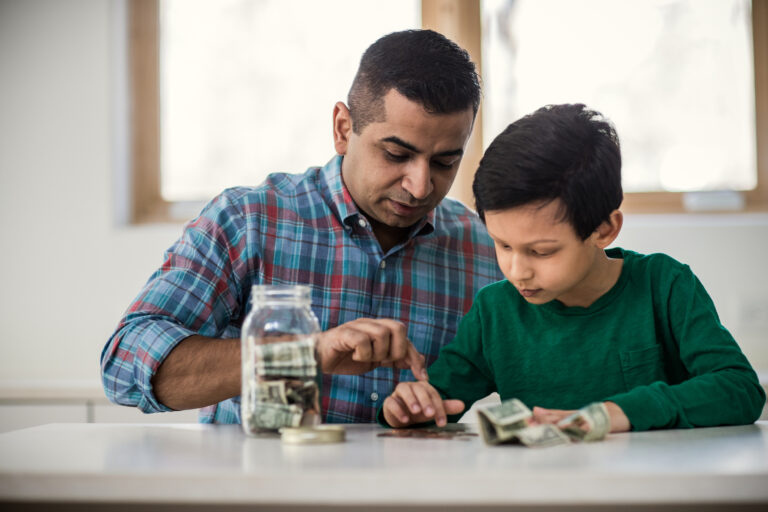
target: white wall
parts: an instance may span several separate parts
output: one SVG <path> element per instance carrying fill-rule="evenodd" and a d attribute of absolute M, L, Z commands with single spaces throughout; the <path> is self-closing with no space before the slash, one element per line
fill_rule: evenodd
<path fill-rule="evenodd" d="M 0 221 L 2 228 L 0 274 L 0 382 L 20 380 L 85 381 L 98 382 L 100 351 L 126 306 L 155 267 L 161 263 L 162 251 L 180 234 L 179 226 L 118 227 L 113 205 L 115 108 L 114 45 L 114 2 L 98 0 L 0 0 Z"/>
<path fill-rule="evenodd" d="M 99 0 L 0 0 L 0 225 L 2 229 L 0 260 L 0 386 L 20 382 L 98 382 L 100 351 L 126 306 L 161 260 L 162 253 L 180 233 L 180 226 L 126 227 L 118 225 L 113 199 L 119 148 L 115 143 L 117 82 L 115 78 L 115 3 Z M 734 332 L 751 361 L 761 370 L 768 370 L 768 281 L 765 264 L 768 247 L 768 215 L 754 215 L 687 217 L 629 216 L 618 244 L 639 251 L 664 251 L 691 264 L 713 296 L 726 325 Z"/>

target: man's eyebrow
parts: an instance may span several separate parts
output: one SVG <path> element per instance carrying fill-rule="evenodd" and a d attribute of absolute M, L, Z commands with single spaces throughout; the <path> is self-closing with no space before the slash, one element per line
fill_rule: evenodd
<path fill-rule="evenodd" d="M 396 136 L 390 136 L 380 140 L 383 142 L 388 142 L 396 144 L 410 151 L 418 154 L 422 152 L 417 148 L 411 144 L 404 141 Z M 445 151 L 434 155 L 439 157 L 442 156 L 450 156 L 463 155 L 463 148 L 458 149 Z"/>

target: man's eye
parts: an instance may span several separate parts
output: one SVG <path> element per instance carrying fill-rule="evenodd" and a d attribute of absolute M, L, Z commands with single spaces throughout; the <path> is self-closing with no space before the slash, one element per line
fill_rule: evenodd
<path fill-rule="evenodd" d="M 433 160 L 432 165 L 440 169 L 449 169 L 453 167 L 454 163 L 446 163 L 439 161 L 434 161 Z"/>
<path fill-rule="evenodd" d="M 531 254 L 534 256 L 539 257 L 544 257 L 551 256 L 556 251 L 541 251 L 531 250 Z"/>
<path fill-rule="evenodd" d="M 395 154 L 385 150 L 385 155 L 388 160 L 395 162 L 402 162 L 406 161 L 409 157 L 409 155 L 405 154 Z"/>

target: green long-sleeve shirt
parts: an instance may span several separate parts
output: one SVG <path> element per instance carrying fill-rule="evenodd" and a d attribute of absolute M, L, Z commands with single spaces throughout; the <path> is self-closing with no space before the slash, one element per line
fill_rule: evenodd
<path fill-rule="evenodd" d="M 689 267 L 663 254 L 644 255 L 616 248 L 606 251 L 609 257 L 624 259 L 622 273 L 614 287 L 589 307 L 567 307 L 556 300 L 539 306 L 527 303 L 509 282 L 501 281 L 481 290 L 468 314 L 464 317 L 454 340 L 443 349 L 429 371 L 430 382 L 444 397 L 461 399 L 469 409 L 472 403 L 496 390 L 503 399 L 518 398 L 529 406 L 574 410 L 595 401 L 614 401 L 625 412 L 634 430 L 752 423 L 759 417 L 766 397 L 751 366 L 728 331 L 722 326 L 709 295 Z"/>

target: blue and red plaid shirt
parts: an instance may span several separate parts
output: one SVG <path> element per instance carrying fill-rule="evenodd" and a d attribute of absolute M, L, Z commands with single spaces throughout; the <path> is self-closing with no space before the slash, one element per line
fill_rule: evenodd
<path fill-rule="evenodd" d="M 187 225 L 180 239 L 166 252 L 164 263 L 152 276 L 127 311 L 101 354 L 102 377 L 106 395 L 114 402 L 138 407 L 145 412 L 170 411 L 153 394 L 151 380 L 161 363 L 179 342 L 194 334 L 217 338 L 239 338 L 252 284 L 303 284 L 311 286 L 312 307 L 323 331 L 361 317 L 400 319 L 407 327 L 408 335 L 429 366 L 436 358 L 440 349 L 454 337 L 459 323 L 480 288 L 503 278 L 496 264 L 492 242 L 477 215 L 455 200 L 446 199 L 430 214 L 413 227 L 407 239 L 384 254 L 365 216 L 358 209 L 341 179 L 341 156 L 335 157 L 323 168 L 310 168 L 303 174 L 271 174 L 262 186 L 227 189 L 207 205 L 199 216 Z M 374 422 L 378 406 L 400 380 L 414 380 L 411 371 L 380 368 L 359 376 L 323 375 L 322 406 L 325 422 Z M 200 422 L 235 423 L 240 421 L 239 396 L 200 410 Z"/>

